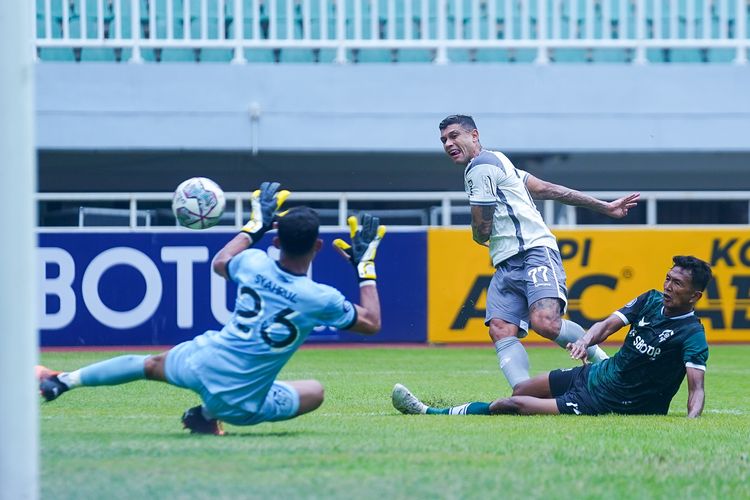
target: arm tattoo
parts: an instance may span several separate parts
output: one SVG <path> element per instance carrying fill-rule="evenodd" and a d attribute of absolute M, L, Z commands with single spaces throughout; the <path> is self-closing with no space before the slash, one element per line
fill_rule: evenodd
<path fill-rule="evenodd" d="M 491 223 L 494 215 L 495 210 L 495 206 L 494 205 L 492 206 L 482 206 L 482 211 L 481 215 L 483 223 Z"/>
<path fill-rule="evenodd" d="M 558 201 L 567 205 L 583 207 L 593 209 L 600 209 L 603 203 L 597 199 L 575 190 L 561 186 L 555 186 L 550 192 L 550 198 Z"/>
<path fill-rule="evenodd" d="M 495 209 L 494 205 L 480 206 L 480 221 L 472 220 L 472 225 L 473 239 L 478 242 L 484 242 L 488 240 L 491 235 L 492 225 Z"/>

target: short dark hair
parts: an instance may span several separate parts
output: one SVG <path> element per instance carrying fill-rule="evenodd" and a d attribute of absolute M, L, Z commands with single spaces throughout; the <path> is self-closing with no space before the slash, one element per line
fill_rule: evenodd
<path fill-rule="evenodd" d="M 708 263 L 693 256 L 673 256 L 673 262 L 674 266 L 690 271 L 692 284 L 695 289 L 703 292 L 712 278 L 712 270 Z"/>
<path fill-rule="evenodd" d="M 286 254 L 292 256 L 301 256 L 306 254 L 311 251 L 318 237 L 319 233 L 320 220 L 316 211 L 306 206 L 292 208 L 286 215 L 278 218 L 278 234 L 281 250 Z"/>
<path fill-rule="evenodd" d="M 451 115 L 445 118 L 440 122 L 439 126 L 439 130 L 442 131 L 449 126 L 454 124 L 458 124 L 465 130 L 471 131 L 477 128 L 473 118 L 468 115 L 455 114 L 457 115 Z"/>

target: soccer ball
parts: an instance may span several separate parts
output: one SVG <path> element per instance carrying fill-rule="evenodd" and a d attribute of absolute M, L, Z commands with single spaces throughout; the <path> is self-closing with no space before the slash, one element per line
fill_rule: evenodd
<path fill-rule="evenodd" d="M 172 210 L 179 224 L 190 229 L 204 229 L 212 227 L 218 223 L 224 211 L 226 202 L 224 192 L 214 181 L 204 177 L 194 177 L 182 182 L 175 191 L 172 203 Z"/>

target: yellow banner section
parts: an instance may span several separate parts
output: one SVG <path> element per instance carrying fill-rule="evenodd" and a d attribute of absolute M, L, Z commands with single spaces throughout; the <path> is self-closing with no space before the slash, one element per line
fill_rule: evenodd
<path fill-rule="evenodd" d="M 652 289 L 662 290 L 665 276 L 674 255 L 693 255 L 712 264 L 714 279 L 698 303 L 697 312 L 703 323 L 709 342 L 750 342 L 750 231 L 711 229 L 672 230 L 668 229 L 639 230 L 619 228 L 610 230 L 555 230 L 567 278 L 569 304 L 567 317 L 586 327 L 604 318 L 643 292 Z M 472 242 L 470 230 L 456 230 L 435 228 L 428 233 L 428 341 L 438 343 L 465 342 L 489 342 L 488 333 L 484 323 L 487 288 L 494 271 L 490 261 L 488 249 Z M 531 331 L 526 341 L 549 342 Z M 623 329 L 608 340 L 622 340 L 627 329 Z"/>

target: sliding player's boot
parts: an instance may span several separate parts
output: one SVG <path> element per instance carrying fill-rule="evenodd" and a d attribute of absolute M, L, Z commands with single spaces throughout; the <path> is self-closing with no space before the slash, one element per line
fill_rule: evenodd
<path fill-rule="evenodd" d="M 69 390 L 69 387 L 63 383 L 58 379 L 57 375 L 42 378 L 39 384 L 39 388 L 40 394 L 44 397 L 46 401 L 51 401 L 59 397 L 63 393 Z"/>
<path fill-rule="evenodd" d="M 404 386 L 400 384 L 396 384 L 393 389 L 392 394 L 392 403 L 394 407 L 402 413 L 407 414 L 425 414 L 428 407 L 417 398 Z"/>
<path fill-rule="evenodd" d="M 190 429 L 191 433 L 220 435 L 224 435 L 224 431 L 221 422 L 216 419 L 207 419 L 203 416 L 201 404 L 185 411 L 181 418 L 184 428 Z"/>

